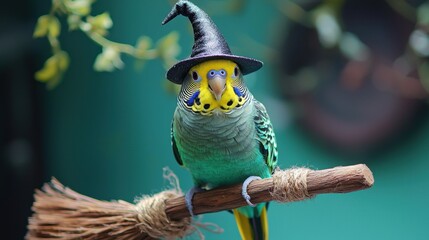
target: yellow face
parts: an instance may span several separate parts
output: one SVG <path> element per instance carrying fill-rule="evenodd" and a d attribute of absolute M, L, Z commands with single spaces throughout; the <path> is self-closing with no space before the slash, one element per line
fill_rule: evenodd
<path fill-rule="evenodd" d="M 200 113 L 204 115 L 208 115 L 217 110 L 224 112 L 228 112 L 235 108 L 243 105 L 246 100 L 246 91 L 242 81 L 241 74 L 237 64 L 229 60 L 209 60 L 192 67 L 189 72 L 187 80 L 182 87 L 182 91 L 189 93 L 185 96 L 186 105 L 193 110 L 192 111 Z"/>

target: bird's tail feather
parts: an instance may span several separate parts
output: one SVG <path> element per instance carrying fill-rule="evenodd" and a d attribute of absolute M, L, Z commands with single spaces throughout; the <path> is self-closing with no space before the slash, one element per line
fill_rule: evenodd
<path fill-rule="evenodd" d="M 242 240 L 268 240 L 268 231 L 267 210 L 266 206 L 265 204 L 260 212 L 255 206 L 253 217 L 249 217 L 237 209 L 234 209 L 233 211 L 235 218 Z"/>

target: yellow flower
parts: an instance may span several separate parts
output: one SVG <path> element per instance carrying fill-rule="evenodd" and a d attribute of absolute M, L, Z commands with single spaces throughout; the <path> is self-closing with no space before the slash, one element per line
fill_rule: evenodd
<path fill-rule="evenodd" d="M 164 64 L 167 68 L 171 66 L 177 61 L 176 58 L 177 56 L 180 52 L 180 45 L 178 44 L 179 34 L 175 31 L 170 33 L 166 36 L 159 40 L 157 44 L 157 49 L 160 57 L 162 61 L 163 60 Z"/>
<path fill-rule="evenodd" d="M 120 53 L 115 48 L 111 47 L 105 47 L 102 52 L 97 57 L 94 64 L 94 69 L 97 71 L 106 71 L 110 72 L 116 69 L 121 69 L 124 65 L 123 61 L 121 60 Z"/>
<path fill-rule="evenodd" d="M 151 46 L 152 44 L 152 42 L 150 38 L 146 36 L 143 36 L 139 38 L 136 45 L 136 55 L 138 58 L 142 58 L 144 57 Z"/>
<path fill-rule="evenodd" d="M 92 0 L 69 0 L 64 2 L 68 10 L 72 13 L 76 15 L 84 16 L 88 15 L 91 11 L 91 8 Z"/>
<path fill-rule="evenodd" d="M 48 15 L 44 15 L 39 17 L 33 34 L 33 37 L 43 37 L 47 35 L 55 38 L 59 36 L 61 30 L 61 26 L 59 21 L 56 16 Z"/>
<path fill-rule="evenodd" d="M 87 17 L 87 20 L 90 25 L 91 23 L 91 30 L 94 32 L 98 33 L 103 36 L 105 36 L 108 32 L 107 30 L 111 28 L 113 25 L 113 23 L 109 13 L 105 12 L 101 14 L 94 17 L 90 16 Z"/>
<path fill-rule="evenodd" d="M 35 73 L 35 77 L 38 81 L 47 83 L 48 88 L 52 89 L 54 87 L 59 83 L 61 79 L 63 74 L 67 69 L 69 65 L 69 58 L 68 54 L 64 51 L 60 51 L 52 56 L 46 60 L 43 68 Z"/>

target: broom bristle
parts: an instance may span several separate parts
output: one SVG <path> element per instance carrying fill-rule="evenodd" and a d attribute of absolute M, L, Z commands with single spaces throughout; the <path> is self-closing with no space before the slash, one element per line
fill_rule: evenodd
<path fill-rule="evenodd" d="M 139 229 L 135 205 L 122 200 L 109 202 L 95 199 L 82 195 L 62 185 L 57 179 L 53 178 L 50 183 L 46 183 L 41 190 L 36 190 L 35 195 L 35 201 L 32 208 L 34 213 L 29 219 L 28 232 L 25 238 L 28 240 L 49 239 L 130 239 L 153 239 Z"/>

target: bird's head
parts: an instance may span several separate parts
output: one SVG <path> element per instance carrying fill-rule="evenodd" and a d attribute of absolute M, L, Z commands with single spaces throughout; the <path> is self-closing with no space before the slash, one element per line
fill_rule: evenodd
<path fill-rule="evenodd" d="M 247 101 L 247 89 L 244 84 L 241 72 L 238 65 L 232 61 L 216 59 L 206 61 L 192 67 L 189 71 L 183 83 L 179 97 L 184 106 L 196 113 L 199 113 L 203 115 L 210 115 L 214 112 L 222 112 L 227 113 L 242 106 Z"/>

